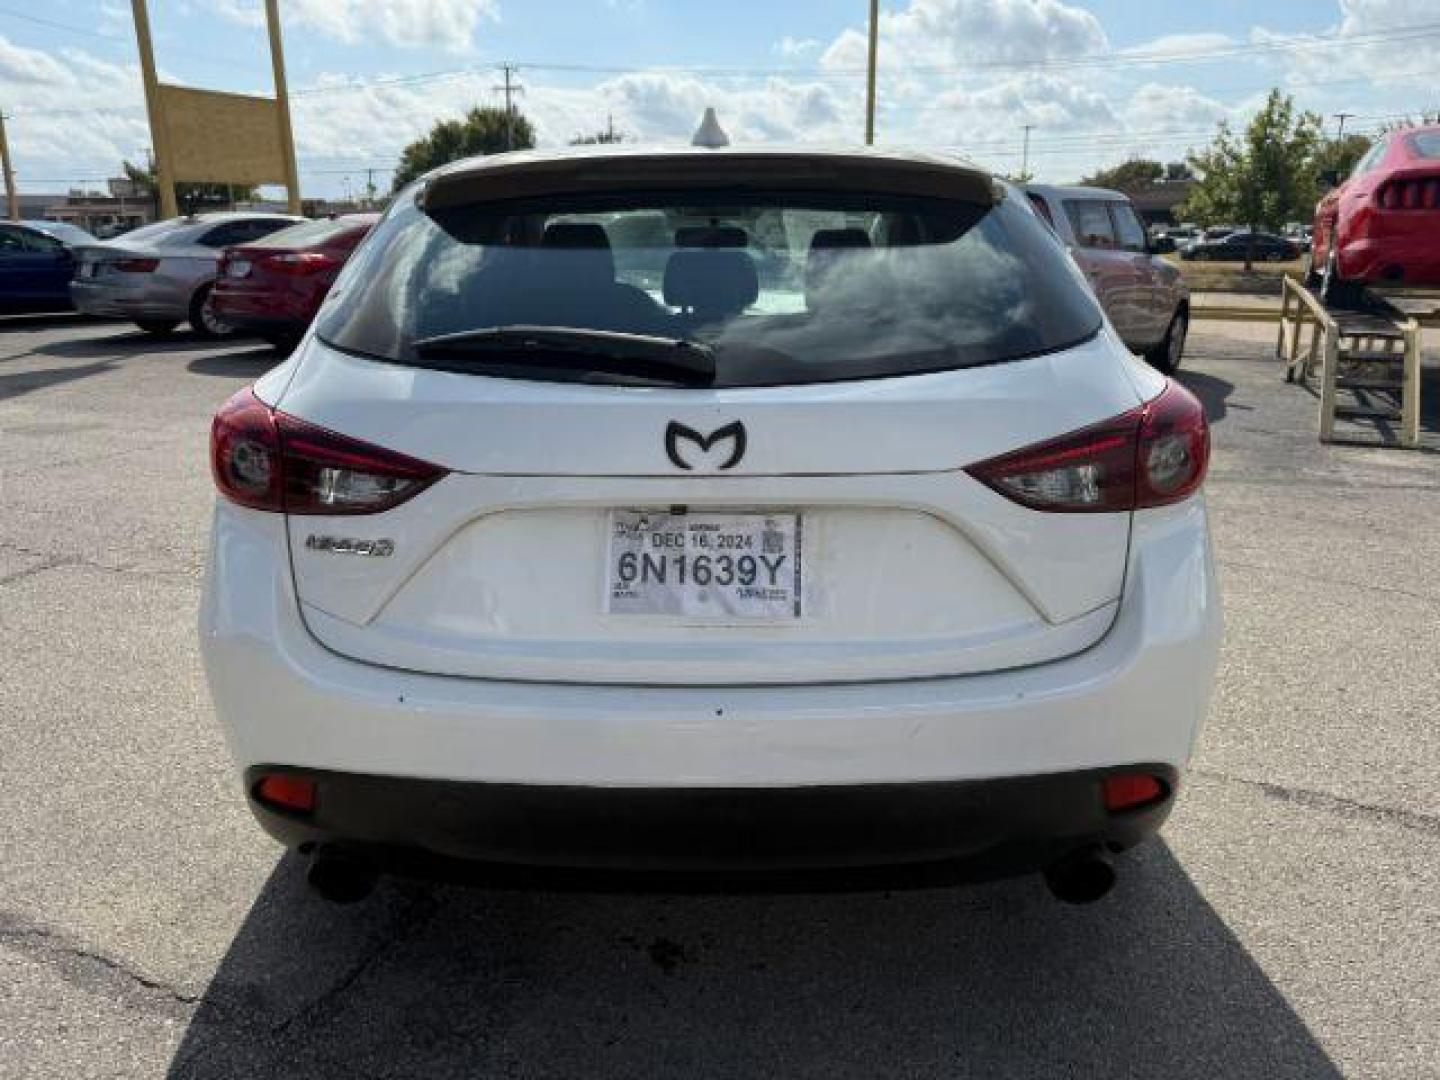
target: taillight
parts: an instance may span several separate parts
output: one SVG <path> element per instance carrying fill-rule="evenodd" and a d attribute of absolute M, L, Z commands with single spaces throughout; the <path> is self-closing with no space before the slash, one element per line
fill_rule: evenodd
<path fill-rule="evenodd" d="M 156 258 L 127 258 L 118 260 L 113 263 L 113 268 L 121 272 L 144 273 L 154 272 L 158 267 L 160 260 Z"/>
<path fill-rule="evenodd" d="M 1180 384 L 1169 380 L 1161 394 L 1144 405 L 1096 425 L 968 467 L 967 472 L 1001 494 L 1031 509 L 1053 512 L 1113 512 L 1159 506 L 1181 501 L 1200 487 L 1208 468 L 1209 428 L 1200 402 Z"/>
<path fill-rule="evenodd" d="M 1440 179 L 1432 178 L 1404 179 L 1388 181 L 1378 189 L 1375 195 L 1376 205 L 1383 209 L 1440 209 Z"/>
<path fill-rule="evenodd" d="M 218 411 L 212 423 L 211 450 L 212 473 L 219 492 L 232 501 L 254 509 L 301 515 L 346 515 L 376 513 L 393 508 L 419 493 L 446 473 L 440 467 L 317 427 L 265 405 L 248 388 L 231 397 Z"/>
<path fill-rule="evenodd" d="M 336 268 L 340 265 L 339 260 L 329 255 L 319 252 L 296 252 L 268 256 L 261 260 L 262 264 L 277 272 L 299 276 L 305 276 Z"/>

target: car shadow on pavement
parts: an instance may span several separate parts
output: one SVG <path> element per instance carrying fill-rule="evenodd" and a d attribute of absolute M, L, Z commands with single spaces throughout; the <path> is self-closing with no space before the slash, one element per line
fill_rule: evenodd
<path fill-rule="evenodd" d="M 235 377 L 257 377 L 285 360 L 289 353 L 279 351 L 268 345 L 260 345 L 241 352 L 224 352 L 208 354 L 196 358 L 186 364 L 186 370 L 193 374 L 208 376 Z"/>
<path fill-rule="evenodd" d="M 0 401 L 16 398 L 25 394 L 75 381 L 110 370 L 114 367 L 114 359 L 106 359 L 92 363 L 37 371 L 0 372 Z"/>
<path fill-rule="evenodd" d="M 163 335 L 151 334 L 127 325 L 125 329 L 117 329 L 116 333 L 48 342 L 34 349 L 34 354 L 65 358 L 109 357 L 124 356 L 132 352 L 159 353 L 192 350 L 212 345 L 218 348 L 229 347 L 223 342 L 210 342 L 190 332 L 178 332 Z"/>
<path fill-rule="evenodd" d="M 169 1077 L 544 1076 L 907 1076 L 1037 1077 L 1080 1076 L 1331 1078 L 1341 1074 L 1164 844 L 1157 841 L 1123 858 L 1118 889 L 1096 906 L 1069 908 L 1050 898 L 1036 877 L 967 888 L 837 895 L 703 896 L 508 892 L 388 881 L 366 903 L 346 908 L 329 906 L 307 893 L 299 857 L 283 857 L 250 911 L 204 996 L 171 1065 Z"/>
<path fill-rule="evenodd" d="M 1215 376 L 1195 371 L 1182 369 L 1177 374 L 1175 378 L 1199 398 L 1204 408 L 1207 420 L 1213 424 L 1225 419 L 1229 409 L 1228 400 L 1235 388 L 1233 383 Z"/>

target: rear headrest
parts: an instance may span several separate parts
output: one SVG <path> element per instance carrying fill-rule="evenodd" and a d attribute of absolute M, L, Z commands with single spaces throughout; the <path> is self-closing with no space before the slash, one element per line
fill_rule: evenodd
<path fill-rule="evenodd" d="M 591 222 L 567 222 L 561 221 L 551 223 L 546 226 L 542 238 L 542 246 L 549 248 L 582 249 L 602 249 L 609 250 L 611 246 L 608 235 L 600 224 Z"/>
<path fill-rule="evenodd" d="M 812 312 L 834 297 L 825 297 L 827 282 L 836 268 L 845 261 L 872 257 L 873 249 L 868 232 L 859 228 L 818 229 L 812 236 L 805 272 L 806 307 Z"/>
<path fill-rule="evenodd" d="M 744 248 L 748 246 L 748 236 L 743 228 L 736 226 L 690 226 L 680 228 L 675 231 L 674 240 L 676 248 Z"/>
<path fill-rule="evenodd" d="M 854 227 L 850 228 L 819 229 L 812 236 L 810 247 L 812 253 L 820 250 L 837 249 L 870 249 L 872 245 L 868 234 L 863 228 Z"/>
<path fill-rule="evenodd" d="M 756 301 L 759 293 L 758 275 L 753 260 L 746 252 L 732 249 L 705 249 L 676 250 L 668 259 L 664 279 L 664 298 L 667 304 L 677 307 L 693 309 L 697 314 L 708 317 L 721 317 L 736 314 Z"/>
<path fill-rule="evenodd" d="M 615 267 L 608 236 L 601 224 L 590 222 L 562 222 L 549 223 L 542 234 L 541 248 L 567 252 L 564 256 L 549 256 L 542 265 L 562 275 L 570 274 L 575 276 L 577 285 L 589 286 L 615 282 Z"/>

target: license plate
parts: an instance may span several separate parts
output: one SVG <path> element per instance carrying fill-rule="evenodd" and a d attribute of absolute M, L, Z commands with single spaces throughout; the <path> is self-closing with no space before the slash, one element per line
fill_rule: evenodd
<path fill-rule="evenodd" d="M 796 513 L 674 513 L 617 510 L 610 513 L 605 589 L 605 612 L 618 615 L 662 615 L 721 621 L 792 621 L 802 617 L 804 591 L 802 514 Z"/>
<path fill-rule="evenodd" d="M 236 259 L 227 264 L 227 276 L 234 278 L 243 278 L 249 274 L 252 265 L 249 261 Z"/>
<path fill-rule="evenodd" d="M 83 262 L 80 266 L 79 277 L 83 279 L 88 279 L 93 278 L 97 275 L 98 269 L 98 263 L 92 262 Z"/>

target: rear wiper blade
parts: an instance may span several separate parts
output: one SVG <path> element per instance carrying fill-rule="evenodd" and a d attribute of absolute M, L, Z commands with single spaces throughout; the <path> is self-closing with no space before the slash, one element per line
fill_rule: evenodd
<path fill-rule="evenodd" d="M 520 358 L 539 367 L 573 369 L 705 384 L 713 382 L 716 372 L 714 349 L 704 343 L 669 337 L 568 327 L 531 325 L 509 325 L 432 336 L 416 340 L 412 345 L 417 355 L 474 358 L 483 366 L 487 360 Z"/>

